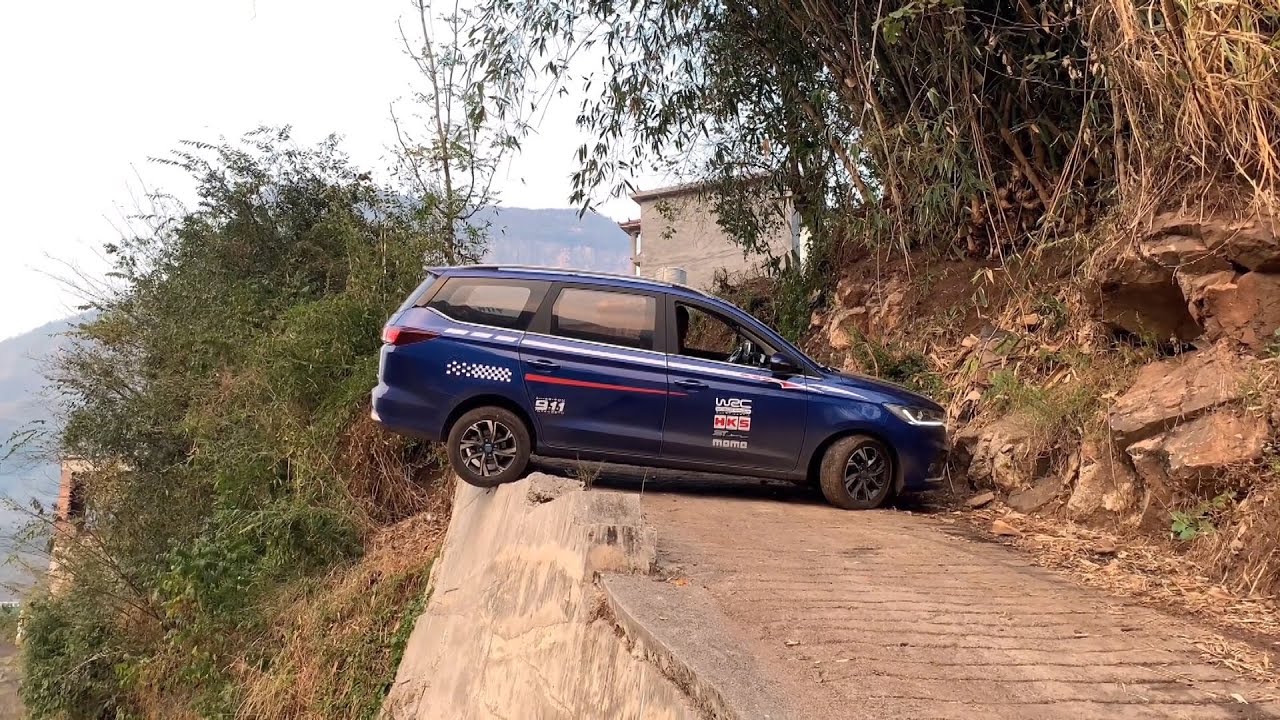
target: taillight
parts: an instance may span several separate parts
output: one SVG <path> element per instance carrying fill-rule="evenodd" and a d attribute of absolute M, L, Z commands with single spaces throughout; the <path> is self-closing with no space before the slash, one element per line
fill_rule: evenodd
<path fill-rule="evenodd" d="M 395 346 L 401 346 L 429 340 L 438 337 L 437 333 L 411 328 L 395 326 L 388 326 L 383 329 L 382 338 L 384 343 Z"/>

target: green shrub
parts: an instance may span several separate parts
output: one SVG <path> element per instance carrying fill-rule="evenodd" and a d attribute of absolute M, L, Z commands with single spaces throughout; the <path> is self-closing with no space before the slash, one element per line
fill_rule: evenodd
<path fill-rule="evenodd" d="M 110 607 L 77 594 L 62 598 L 37 600 L 27 605 L 22 649 L 25 672 L 21 687 L 22 700 L 32 717 L 100 718 L 113 716 L 121 710 L 132 658 L 126 648 L 129 643 L 118 631 Z"/>
<path fill-rule="evenodd" d="M 862 368 L 876 377 L 899 384 L 939 401 L 943 401 L 949 390 L 944 378 L 934 370 L 928 360 L 922 353 L 876 342 L 858 333 L 853 338 L 851 353 Z"/>
<path fill-rule="evenodd" d="M 199 203 L 142 222 L 147 231 L 107 247 L 123 290 L 97 302 L 98 314 L 79 329 L 54 376 L 56 389 L 68 402 L 63 448 L 107 469 L 84 484 L 92 539 L 79 553 L 66 594 L 35 605 L 25 653 L 28 705 L 33 718 L 116 718 L 191 713 L 214 717 L 236 714 L 242 699 L 233 664 L 269 664 L 280 648 L 265 640 L 276 617 L 272 603 L 291 586 L 321 577 L 362 553 L 362 535 L 372 526 L 367 505 L 356 496 L 370 481 L 353 473 L 381 473 L 380 493 L 386 484 L 411 482 L 414 448 L 404 443 L 348 442 L 356 427 L 367 433 L 367 396 L 375 380 L 380 325 L 454 239 L 420 216 L 421 203 L 410 203 L 350 165 L 331 140 L 309 149 L 295 147 L 284 132 L 259 131 L 237 144 L 190 144 L 170 161 L 196 181 Z M 407 597 L 378 610 L 399 613 Z M 422 492 L 402 492 L 410 507 Z"/>

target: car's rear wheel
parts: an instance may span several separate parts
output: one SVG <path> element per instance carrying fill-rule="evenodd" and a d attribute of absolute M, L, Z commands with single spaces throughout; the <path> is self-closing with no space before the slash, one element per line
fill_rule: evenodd
<path fill-rule="evenodd" d="M 822 492 L 830 503 L 843 509 L 860 510 L 875 508 L 884 503 L 892 493 L 894 474 L 893 456 L 882 442 L 866 435 L 855 435 L 838 440 L 827 449 L 819 470 L 819 481 Z"/>
<path fill-rule="evenodd" d="M 454 471 L 467 483 L 481 487 L 492 487 L 519 479 L 527 469 L 531 452 L 530 435 L 525 423 L 515 414 L 503 408 L 490 406 L 472 410 L 461 416 L 452 426 L 447 441 L 448 456 Z"/>

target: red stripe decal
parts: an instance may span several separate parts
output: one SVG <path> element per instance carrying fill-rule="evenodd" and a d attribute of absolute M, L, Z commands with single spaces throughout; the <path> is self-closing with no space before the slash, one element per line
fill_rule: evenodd
<path fill-rule="evenodd" d="M 534 374 L 526 374 L 525 379 L 529 382 L 589 388 L 595 389 L 620 391 L 647 394 L 672 395 L 683 396 L 684 393 L 652 389 L 592 382 Z"/>

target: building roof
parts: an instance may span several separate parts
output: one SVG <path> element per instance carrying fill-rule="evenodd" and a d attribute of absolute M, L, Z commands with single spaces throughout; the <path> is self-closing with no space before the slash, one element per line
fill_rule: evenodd
<path fill-rule="evenodd" d="M 639 202 L 686 195 L 695 195 L 704 193 L 709 189 L 715 187 L 715 183 L 704 181 L 694 181 L 651 189 L 638 191 L 630 196 L 633 201 Z M 762 173 L 739 178 L 739 180 L 746 183 L 760 183 L 767 179 L 768 175 Z"/>
<path fill-rule="evenodd" d="M 639 202 L 683 195 L 697 194 L 706 188 L 706 182 L 693 182 L 662 187 L 649 190 L 639 191 L 630 196 L 633 201 Z"/>
<path fill-rule="evenodd" d="M 637 218 L 635 219 L 631 219 L 617 223 L 618 225 L 624 232 L 630 233 L 638 231 L 641 229 L 641 219 Z"/>

